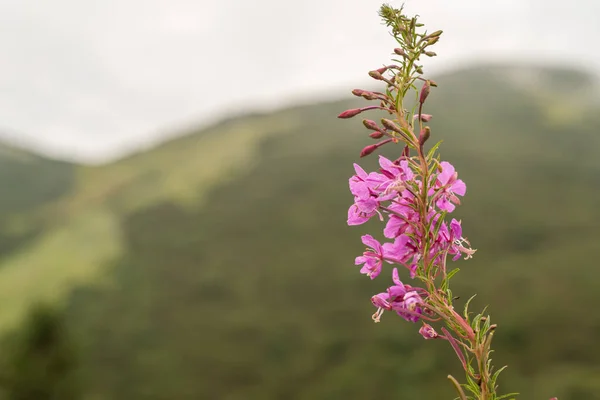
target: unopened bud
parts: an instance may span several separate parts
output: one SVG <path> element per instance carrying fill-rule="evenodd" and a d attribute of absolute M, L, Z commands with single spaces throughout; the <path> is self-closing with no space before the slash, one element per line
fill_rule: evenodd
<path fill-rule="evenodd" d="M 370 154 L 375 150 L 376 150 L 378 146 L 375 143 L 374 145 L 370 145 L 363 148 L 360 154 L 360 156 L 361 158 L 366 156 Z"/>
<path fill-rule="evenodd" d="M 360 156 L 361 157 L 367 156 L 368 155 L 372 153 L 373 151 L 382 146 L 395 140 L 391 138 L 379 142 L 373 145 L 367 146 L 361 151 Z"/>
<path fill-rule="evenodd" d="M 431 120 L 432 116 L 433 115 L 427 114 L 420 114 L 420 121 L 424 122 L 428 122 Z M 413 118 L 415 120 L 419 118 L 419 114 L 415 114 Z"/>
<path fill-rule="evenodd" d="M 354 89 L 353 91 L 352 89 L 352 94 L 359 97 L 363 95 L 361 94 L 365 92 L 365 91 L 361 89 Z"/>
<path fill-rule="evenodd" d="M 392 121 L 388 119 L 383 118 L 382 117 L 381 122 L 385 128 L 386 128 L 399 133 L 402 133 L 401 129 Z"/>
<path fill-rule="evenodd" d="M 438 30 L 426 36 L 424 39 L 427 39 L 425 40 L 432 38 L 439 37 L 443 32 L 442 30 Z"/>
<path fill-rule="evenodd" d="M 420 132 L 419 139 L 419 145 L 421 146 L 429 139 L 431 130 L 429 126 L 425 126 Z"/>
<path fill-rule="evenodd" d="M 435 87 L 437 87 L 438 86 L 436 82 L 432 80 L 429 80 L 429 82 L 430 86 Z"/>
<path fill-rule="evenodd" d="M 379 139 L 383 137 L 384 135 L 384 133 L 379 131 L 374 131 L 376 132 L 372 132 L 369 136 L 374 139 Z"/>
<path fill-rule="evenodd" d="M 375 71 L 379 72 L 381 74 L 385 73 L 388 69 L 388 67 L 382 67 L 376 70 Z"/>
<path fill-rule="evenodd" d="M 374 79 L 378 80 L 382 80 L 384 79 L 381 73 L 376 70 L 374 70 L 369 72 L 369 76 L 370 76 Z"/>
<path fill-rule="evenodd" d="M 347 118 L 351 118 L 358 114 L 362 112 L 362 109 L 358 108 L 354 108 L 356 109 L 350 109 L 343 112 L 338 115 L 338 118 L 346 119 Z"/>
<path fill-rule="evenodd" d="M 362 97 L 368 100 L 374 100 L 378 98 L 373 92 L 367 91 L 360 89 L 354 89 L 352 92 L 353 95 L 360 97 Z"/>
<path fill-rule="evenodd" d="M 429 94 L 430 90 L 430 82 L 428 79 L 423 86 L 421 90 L 420 95 L 419 101 L 422 105 L 424 103 Z"/>
<path fill-rule="evenodd" d="M 368 129 L 376 131 L 381 129 L 378 126 L 375 121 L 365 119 L 362 121 L 364 126 Z"/>
<path fill-rule="evenodd" d="M 403 57 L 407 55 L 406 54 L 402 48 L 395 48 L 394 51 L 394 53 Z"/>
<path fill-rule="evenodd" d="M 434 57 L 438 55 L 435 52 L 431 51 L 425 51 L 424 54 L 429 57 Z"/>
<path fill-rule="evenodd" d="M 429 46 L 434 44 L 438 42 L 439 40 L 439 36 L 435 36 L 437 37 L 433 37 L 427 40 L 427 45 Z"/>
<path fill-rule="evenodd" d="M 379 98 L 375 93 L 367 91 L 362 91 L 364 92 L 360 95 L 367 100 L 375 100 Z"/>
<path fill-rule="evenodd" d="M 418 66 L 415 68 L 417 73 L 419 74 L 423 74 L 423 70 L 421 66 Z"/>

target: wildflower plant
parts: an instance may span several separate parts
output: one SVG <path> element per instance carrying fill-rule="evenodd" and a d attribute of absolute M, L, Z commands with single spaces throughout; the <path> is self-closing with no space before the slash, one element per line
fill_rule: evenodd
<path fill-rule="evenodd" d="M 469 259 L 476 253 L 463 233 L 461 221 L 449 217 L 466 193 L 466 186 L 451 163 L 441 160 L 438 151 L 440 142 L 429 146 L 428 140 L 435 136 L 427 124 L 433 116 L 424 112 L 431 88 L 438 86 L 435 82 L 424 77 L 420 58 L 437 56 L 430 49 L 440 38 L 443 31 L 421 32 L 423 25 L 403 14 L 403 10 L 383 5 L 378 13 L 400 47 L 394 49 L 394 63 L 369 72 L 371 77 L 386 87 L 380 92 L 355 89 L 351 93 L 377 104 L 343 111 L 338 118 L 351 118 L 368 111 L 377 110 L 387 114 L 378 122 L 366 118 L 361 122 L 371 132 L 369 136 L 379 141 L 362 149 L 360 157 L 368 156 L 384 145 L 399 144 L 403 146 L 396 161 L 379 156 L 380 171 L 368 173 L 354 163 L 355 174 L 348 181 L 354 200 L 348 211 L 348 225 L 360 225 L 375 217 L 384 222 L 383 235 L 388 241 L 382 244 L 371 235 L 362 235 L 362 242 L 368 248 L 356 260 L 361 272 L 373 280 L 383 274 L 392 264 L 392 284 L 385 292 L 374 295 L 371 300 L 376 309 L 372 318 L 377 323 L 387 311 L 393 312 L 406 321 L 420 324 L 419 332 L 425 340 L 446 340 L 456 354 L 465 373 L 465 382 L 461 384 L 453 376 L 447 375 L 461 399 L 498 400 L 511 397 L 516 394 L 498 395 L 497 379 L 504 368 L 494 369 L 490 356 L 492 352 L 491 345 L 496 326 L 485 312 L 474 314 L 469 311 L 470 298 L 462 310 L 457 311 L 453 303 L 455 298 L 450 288 L 451 279 L 459 270 L 450 263 L 460 258 Z"/>

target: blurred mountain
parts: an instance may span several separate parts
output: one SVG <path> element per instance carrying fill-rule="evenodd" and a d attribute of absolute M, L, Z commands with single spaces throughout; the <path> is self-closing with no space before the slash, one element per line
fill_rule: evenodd
<path fill-rule="evenodd" d="M 14 252 L 29 244 L 43 231 L 45 226 L 42 209 L 44 205 L 52 203 L 67 194 L 71 190 L 75 180 L 76 166 L 70 163 L 52 160 L 35 154 L 21 148 L 0 143 L 0 185 L 3 189 L 3 193 L 0 197 L 0 258 L 4 258 Z"/>
<path fill-rule="evenodd" d="M 23 189 L 21 208 L 8 209 L 5 214 L 39 230 L 24 246 L 6 249 L 0 262 L 0 326 L 7 330 L 19 325 L 29 306 L 39 301 L 57 301 L 66 306 L 68 325 L 81 344 L 81 374 L 91 399 L 276 399 L 361 399 L 388 396 L 396 398 L 449 398 L 454 394 L 444 377 L 450 372 L 460 377 L 451 349 L 442 342 L 422 342 L 415 326 L 387 314 L 377 326 L 369 320 L 373 310 L 368 298 L 391 284 L 385 273 L 374 282 L 360 275 L 352 260 L 363 250 L 359 235 L 379 229 L 375 220 L 368 226 L 348 228 L 345 213 L 352 200 L 346 185 L 362 147 L 371 142 L 359 120 L 336 120 L 338 112 L 363 102 L 351 99 L 234 118 L 186 135 L 161 146 L 102 167 L 75 167 L 27 155 L 38 164 L 10 168 L 34 171 Z M 481 66 L 434 78 L 440 86 L 431 93 L 432 139 L 442 139 L 441 156 L 456 166 L 469 191 L 457 213 L 467 235 L 478 251 L 474 260 L 456 262 L 463 271 L 455 279 L 455 293 L 465 299 L 478 292 L 476 307 L 491 303 L 491 315 L 499 325 L 496 337 L 498 364 L 510 364 L 501 386 L 522 392 L 522 398 L 591 399 L 600 388 L 600 347 L 596 339 L 600 331 L 597 253 L 600 234 L 600 104 L 595 79 L 577 71 L 529 66 Z M 357 161 L 367 169 L 376 169 L 376 156 Z M 385 151 L 391 158 L 401 150 L 398 146 Z M 18 179 L 3 170 L 0 180 Z"/>

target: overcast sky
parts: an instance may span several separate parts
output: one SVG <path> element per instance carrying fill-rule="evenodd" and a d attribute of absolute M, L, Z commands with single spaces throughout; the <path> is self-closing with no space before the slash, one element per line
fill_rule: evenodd
<path fill-rule="evenodd" d="M 379 66 L 388 59 L 394 43 L 377 16 L 380 0 L 96 0 L 0 0 L 0 135 L 55 156 L 89 162 L 107 161 L 167 137 L 185 126 L 210 123 L 229 113 L 276 106 L 323 96 L 336 97 L 361 83 L 366 71 Z M 438 56 L 425 65 L 434 73 L 465 63 L 488 59 L 504 60 L 523 59 L 582 65 L 593 71 L 600 71 L 600 44 L 600 0 L 407 0 L 407 12 L 420 14 L 430 31 L 444 29 L 444 34 L 436 49 Z"/>

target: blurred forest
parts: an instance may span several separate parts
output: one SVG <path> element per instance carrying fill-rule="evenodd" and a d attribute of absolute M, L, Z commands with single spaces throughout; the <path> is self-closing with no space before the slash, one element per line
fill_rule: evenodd
<path fill-rule="evenodd" d="M 380 324 L 372 323 L 370 297 L 390 285 L 388 273 L 373 281 L 360 274 L 352 261 L 363 249 L 359 235 L 380 231 L 377 220 L 359 228 L 346 226 L 346 211 L 352 200 L 347 184 L 357 161 L 367 170 L 376 168 L 377 156 L 358 161 L 358 152 L 371 141 L 359 120 L 337 120 L 337 113 L 362 102 L 346 96 L 348 100 L 300 106 L 271 113 L 242 115 L 195 131 L 150 150 L 101 167 L 85 167 L 50 160 L 7 147 L 0 154 L 0 182 L 6 189 L 0 204 L 0 325 L 5 338 L 1 374 L 4 395 L 10 399 L 312 399 L 449 399 L 455 396 L 446 374 L 462 377 L 451 347 L 441 341 L 426 342 L 417 334 L 418 326 L 386 313 Z M 600 326 L 597 253 L 600 247 L 600 93 L 593 78 L 581 72 L 557 68 L 494 65 L 476 67 L 434 77 L 438 84 L 429 97 L 433 142 L 442 138 L 441 157 L 452 162 L 467 185 L 467 195 L 455 214 L 477 252 L 473 260 L 455 262 L 462 270 L 453 280 L 459 307 L 476 292 L 473 311 L 488 304 L 493 321 L 499 325 L 495 338 L 495 365 L 509 365 L 500 382 L 502 392 L 519 391 L 522 399 L 600 399 Z M 50 337 L 52 351 L 41 351 L 30 332 L 42 330 Z M 36 397 L 19 392 L 19 387 L 52 387 Z M 383 153 L 394 158 L 402 149 L 394 146 Z M 39 371 L 60 371 L 54 378 Z"/>

